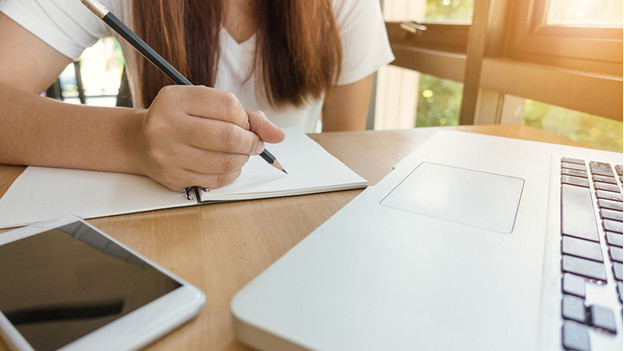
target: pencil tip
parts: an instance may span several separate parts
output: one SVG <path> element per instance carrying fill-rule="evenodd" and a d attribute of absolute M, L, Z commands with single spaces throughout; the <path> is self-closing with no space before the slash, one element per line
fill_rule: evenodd
<path fill-rule="evenodd" d="M 282 165 L 276 160 L 274 160 L 272 164 L 274 167 L 283 172 L 287 174 L 288 174 Z"/>

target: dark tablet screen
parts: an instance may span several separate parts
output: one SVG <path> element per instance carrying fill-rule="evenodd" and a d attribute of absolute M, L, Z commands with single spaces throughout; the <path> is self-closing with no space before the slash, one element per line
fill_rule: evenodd
<path fill-rule="evenodd" d="M 55 350 L 95 330 L 178 288 L 180 284 L 80 221 L 0 246 L 0 310 L 32 346 L 36 350 Z"/>

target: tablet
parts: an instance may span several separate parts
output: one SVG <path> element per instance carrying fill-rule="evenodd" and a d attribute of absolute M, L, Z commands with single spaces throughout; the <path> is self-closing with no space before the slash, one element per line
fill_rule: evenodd
<path fill-rule="evenodd" d="M 13 350 L 96 350 L 105 349 L 116 350 L 141 348 L 200 312 L 206 298 L 200 290 L 117 241 L 80 218 L 70 216 L 27 226 L 0 235 L 0 333 Z"/>

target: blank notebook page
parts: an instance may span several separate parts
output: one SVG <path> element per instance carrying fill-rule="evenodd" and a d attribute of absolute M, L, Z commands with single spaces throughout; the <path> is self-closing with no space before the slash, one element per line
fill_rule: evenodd
<path fill-rule="evenodd" d="M 202 192 L 201 201 L 227 201 L 260 198 L 286 196 L 362 187 L 367 184 L 366 180 L 359 176 L 298 129 L 294 128 L 286 128 L 286 141 L 279 144 L 267 144 L 267 147 L 289 174 L 285 174 L 272 166 L 260 157 L 251 157 L 243 169 L 240 177 L 234 182 L 223 187 Z"/>
<path fill-rule="evenodd" d="M 176 207 L 197 205 L 197 200 L 187 200 L 183 192 L 171 191 L 148 177 L 118 173 L 43 167 L 27 167 L 0 200 L 0 228 L 19 226 L 66 215 L 74 215 L 84 218 L 91 218 Z M 364 187 L 366 181 L 332 156 L 319 145 L 298 129 L 285 129 L 286 139 L 283 143 L 267 145 L 269 149 L 290 174 L 285 174 L 270 165 L 259 156 L 252 156 L 243 168 L 241 176 L 228 186 L 202 193 L 202 201 L 227 201 L 285 196 Z"/>

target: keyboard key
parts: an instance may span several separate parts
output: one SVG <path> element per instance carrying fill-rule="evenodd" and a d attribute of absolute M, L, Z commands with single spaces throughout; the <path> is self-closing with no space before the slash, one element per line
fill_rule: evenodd
<path fill-rule="evenodd" d="M 606 236 L 608 244 L 612 246 L 623 247 L 623 236 L 624 235 L 616 233 L 608 232 L 607 231 Z"/>
<path fill-rule="evenodd" d="M 618 202 L 622 202 L 622 196 L 620 193 L 607 191 L 601 190 L 597 190 L 596 193 L 597 198 L 602 199 L 614 201 Z"/>
<path fill-rule="evenodd" d="M 611 258 L 613 261 L 622 263 L 623 261 L 623 249 L 618 247 L 612 246 L 610 246 L 609 249 L 609 254 Z"/>
<path fill-rule="evenodd" d="M 616 328 L 614 315 L 612 310 L 606 307 L 596 305 L 592 305 L 590 308 L 591 320 L 591 324 L 596 327 L 606 330 L 612 333 L 616 333 Z"/>
<path fill-rule="evenodd" d="M 603 225 L 606 231 L 609 231 L 619 233 L 623 233 L 623 224 L 624 223 L 607 219 L 606 219 L 604 220 L 603 221 Z"/>
<path fill-rule="evenodd" d="M 585 299 L 585 287 L 586 279 L 582 277 L 567 273 L 564 273 L 562 280 L 562 289 L 564 293 L 577 296 Z"/>
<path fill-rule="evenodd" d="M 586 167 L 583 163 L 583 165 L 579 164 L 564 162 L 561 163 L 561 168 L 577 170 L 582 171 L 586 171 L 587 168 Z"/>
<path fill-rule="evenodd" d="M 594 185 L 595 189 L 600 190 L 608 191 L 613 192 L 619 192 L 619 188 L 617 185 L 606 183 L 599 182 L 595 182 Z"/>
<path fill-rule="evenodd" d="M 562 234 L 576 237 L 598 242 L 599 238 L 595 220 L 593 203 L 590 190 L 586 188 L 579 187 L 566 184 L 562 184 L 561 191 L 561 224 Z"/>
<path fill-rule="evenodd" d="M 621 165 L 616 165 L 615 168 L 617 173 L 621 178 L 623 175 L 622 170 L 623 172 L 623 166 Z"/>
<path fill-rule="evenodd" d="M 578 170 L 561 168 L 561 174 L 564 175 L 569 175 L 578 177 L 587 178 L 587 174 L 586 171 L 582 170 L 584 171 Z"/>
<path fill-rule="evenodd" d="M 611 168 L 610 164 L 601 162 L 591 161 L 590 164 L 590 169 L 592 174 L 594 174 L 606 176 L 613 176 L 613 172 Z"/>
<path fill-rule="evenodd" d="M 617 285 L 617 290 L 620 303 L 622 304 L 623 300 L 623 284 L 622 282 L 618 282 Z"/>
<path fill-rule="evenodd" d="M 585 325 L 581 324 L 571 321 L 564 321 L 562 332 L 562 340 L 564 348 L 568 350 L 581 351 L 590 351 L 590 347 L 588 329 L 590 328 Z"/>
<path fill-rule="evenodd" d="M 587 320 L 586 311 L 584 304 L 584 300 L 580 298 L 574 296 L 568 295 L 564 295 L 562 301 L 562 314 L 565 319 L 572 320 L 583 323 Z"/>
<path fill-rule="evenodd" d="M 571 273 L 583 276 L 589 278 L 604 281 L 606 281 L 606 272 L 602 263 L 600 263 L 588 260 L 567 255 L 563 255 L 562 260 L 562 269 L 564 272 Z"/>
<path fill-rule="evenodd" d="M 600 196 L 597 197 L 599 197 L 598 201 L 599 207 L 602 208 L 620 211 L 623 211 L 623 208 L 622 201 L 614 201 L 602 198 L 600 198 Z M 605 193 L 613 194 L 614 193 L 606 192 L 602 192 Z M 599 190 L 598 194 L 599 196 L 600 191 Z"/>
<path fill-rule="evenodd" d="M 562 253 L 583 258 L 589 259 L 594 261 L 603 262 L 602 250 L 600 244 L 592 242 L 585 240 L 564 236 L 562 239 Z"/>
<path fill-rule="evenodd" d="M 600 209 L 600 214 L 601 218 L 605 219 L 609 219 L 621 222 L 623 221 L 623 213 L 622 211 L 618 211 L 606 209 Z"/>
<path fill-rule="evenodd" d="M 585 178 L 575 177 L 576 176 L 563 175 L 561 178 L 561 183 L 574 185 L 584 187 L 589 187 L 589 180 Z"/>
<path fill-rule="evenodd" d="M 617 184 L 617 181 L 615 177 L 609 177 L 598 175 L 593 175 L 593 177 L 592 177 L 594 182 L 600 182 L 613 184 Z"/>
<path fill-rule="evenodd" d="M 561 160 L 561 162 L 571 163 L 585 165 L 585 161 L 583 159 L 579 159 L 566 157 L 562 157 Z"/>
<path fill-rule="evenodd" d="M 622 263 L 614 262 L 613 265 L 613 269 L 614 275 L 616 279 L 617 280 L 621 282 L 623 281 L 623 276 Z"/>

